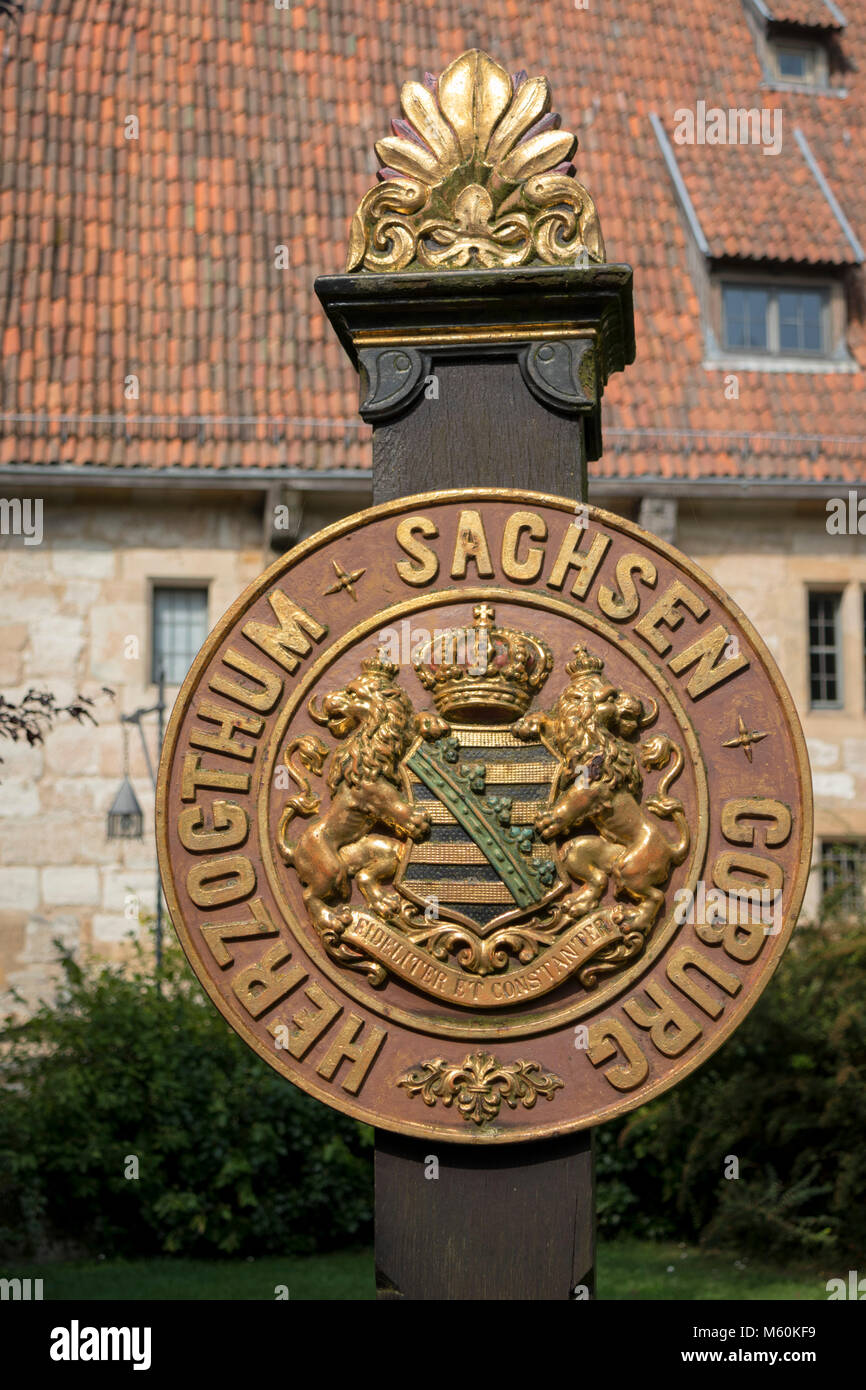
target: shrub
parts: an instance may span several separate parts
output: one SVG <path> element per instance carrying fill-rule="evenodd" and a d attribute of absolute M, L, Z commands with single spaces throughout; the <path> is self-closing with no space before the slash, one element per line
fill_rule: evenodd
<path fill-rule="evenodd" d="M 347 1244 L 369 1235 L 372 1215 L 372 1131 L 310 1098 L 275 1073 L 232 1032 L 192 978 L 178 946 L 167 949 L 159 987 L 139 950 L 131 966 L 80 964 L 61 950 L 62 984 L 57 998 L 22 1023 L 6 1021 L 0 1051 L 0 1244 L 7 1253 L 34 1253 L 51 1248 L 109 1255 L 301 1252 Z M 138 1179 L 124 1176 L 138 1159 Z"/>
<path fill-rule="evenodd" d="M 704 1067 L 665 1096 L 604 1129 L 600 1137 L 599 1180 L 603 1187 L 606 1169 L 616 1174 L 618 1196 L 612 1208 L 599 1207 L 602 1229 L 612 1232 L 626 1223 L 632 1232 L 655 1231 L 786 1256 L 829 1250 L 862 1254 L 866 1241 L 866 989 L 866 927 L 825 923 L 800 928 L 765 994 L 736 1033 Z M 737 1158 L 739 1178 L 725 1178 L 726 1160 Z"/>

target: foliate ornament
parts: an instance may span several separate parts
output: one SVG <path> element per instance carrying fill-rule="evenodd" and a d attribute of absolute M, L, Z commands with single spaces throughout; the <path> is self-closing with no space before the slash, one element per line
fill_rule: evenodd
<path fill-rule="evenodd" d="M 381 162 L 378 185 L 364 196 L 352 221 L 346 270 L 382 271 L 508 267 L 530 264 L 564 265 L 604 263 L 605 253 L 598 215 L 590 194 L 576 178 L 572 158 L 579 142 L 572 132 L 561 129 L 561 117 L 550 110 L 551 95 L 547 79 L 520 72 L 512 77 L 485 53 L 473 49 L 452 62 L 438 78 L 427 72 L 423 82 L 406 81 L 401 92 L 402 119 L 392 120 L 392 134 L 375 144 Z"/>
<path fill-rule="evenodd" d="M 531 1110 L 539 1096 L 552 1101 L 555 1091 L 563 1087 L 562 1078 L 543 1070 L 537 1062 L 520 1060 L 503 1063 L 487 1052 L 467 1055 L 461 1063 L 448 1063 L 442 1058 L 435 1058 L 407 1071 L 396 1083 L 411 1095 L 420 1095 L 426 1105 L 433 1106 L 440 1100 L 445 1107 L 454 1105 L 463 1119 L 479 1125 L 497 1119 L 503 1100 L 513 1111 L 519 1104 Z"/>

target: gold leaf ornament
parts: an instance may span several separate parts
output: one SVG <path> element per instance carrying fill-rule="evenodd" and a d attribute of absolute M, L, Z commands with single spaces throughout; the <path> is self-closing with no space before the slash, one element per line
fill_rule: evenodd
<path fill-rule="evenodd" d="M 513 1110 L 520 1104 L 527 1109 L 534 1107 L 539 1096 L 552 1101 L 555 1091 L 565 1085 L 556 1074 L 545 1072 L 538 1062 L 519 1060 L 504 1064 L 488 1053 L 474 1053 L 465 1057 L 462 1063 L 450 1063 L 441 1058 L 433 1058 L 406 1072 L 396 1083 L 411 1096 L 420 1095 L 426 1105 L 433 1106 L 439 1101 L 447 1108 L 454 1104 L 464 1120 L 480 1125 L 496 1119 L 503 1101 Z"/>
<path fill-rule="evenodd" d="M 589 192 L 574 177 L 569 162 L 578 144 L 575 134 L 560 129 L 560 117 L 550 113 L 550 90 L 546 77 L 512 77 L 488 55 L 473 49 L 454 61 L 437 80 L 405 82 L 401 95 L 402 121 L 394 122 L 394 133 L 378 141 L 375 149 L 382 163 L 379 184 L 364 196 L 352 220 L 346 270 L 378 272 L 416 269 L 493 268 L 536 263 L 559 265 L 604 261 L 605 255 L 598 215 Z"/>

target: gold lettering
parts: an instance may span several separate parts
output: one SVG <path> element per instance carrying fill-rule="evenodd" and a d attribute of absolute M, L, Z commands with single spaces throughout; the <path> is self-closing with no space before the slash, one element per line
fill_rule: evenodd
<path fill-rule="evenodd" d="M 479 578 L 491 578 L 494 573 L 483 523 L 479 512 L 475 510 L 462 510 L 458 522 L 454 556 L 451 572 L 451 578 L 464 578 L 467 573 L 467 566 L 470 559 L 475 565 Z"/>
<path fill-rule="evenodd" d="M 246 840 L 249 824 L 247 813 L 237 805 L 223 800 L 214 800 L 211 810 L 212 827 L 207 827 L 205 821 L 206 810 L 197 804 L 180 812 L 178 820 L 178 832 L 181 843 L 190 853 L 199 853 L 212 850 L 222 851 L 239 846 Z"/>
<path fill-rule="evenodd" d="M 253 1018 L 258 1018 L 283 999 L 307 977 L 303 968 L 296 962 L 287 965 L 291 960 L 291 953 L 282 942 L 278 942 L 268 950 L 260 961 L 242 969 L 232 978 L 232 988 L 240 1003 Z M 286 964 L 286 969 L 279 969 Z"/>
<path fill-rule="evenodd" d="M 256 876 L 253 866 L 248 857 L 237 855 L 207 861 L 194 865 L 189 871 L 187 877 L 187 891 L 192 901 L 201 908 L 224 906 L 243 900 L 256 888 Z"/>
<path fill-rule="evenodd" d="M 197 709 L 195 717 L 219 725 L 221 732 L 217 734 L 194 728 L 190 734 L 189 741 L 192 746 L 248 761 L 255 756 L 255 745 L 233 738 L 237 730 L 257 736 L 261 733 L 264 723 L 262 716 L 237 714 L 209 700 L 203 700 Z"/>
<path fill-rule="evenodd" d="M 663 655 L 671 648 L 671 641 L 657 630 L 662 623 L 672 630 L 678 628 L 685 615 L 676 608 L 681 603 L 698 619 L 705 617 L 709 610 L 698 594 L 676 579 L 659 597 L 646 613 L 635 625 L 635 631 L 640 634 L 659 655 Z"/>
<path fill-rule="evenodd" d="M 724 680 L 741 670 L 748 668 L 749 662 L 746 656 L 741 653 L 728 657 L 717 666 L 718 656 L 730 639 L 730 635 L 721 623 L 668 661 L 671 669 L 676 675 L 698 662 L 698 668 L 687 684 L 688 693 L 695 699 L 699 698 Z"/>
<path fill-rule="evenodd" d="M 200 926 L 201 932 L 217 964 L 223 969 L 234 963 L 234 958 L 225 945 L 226 941 L 278 935 L 278 931 L 261 897 L 251 900 L 250 907 L 252 919 L 223 923 L 207 923 Z"/>
<path fill-rule="evenodd" d="M 317 1014 L 308 1009 L 303 1009 L 293 1016 L 291 1021 L 293 1026 L 288 1035 L 288 1040 L 281 1044 L 295 1059 L 302 1059 L 319 1038 L 342 1012 L 342 1007 L 314 980 L 303 990 L 307 998 L 316 1008 Z M 286 1026 L 276 1021 L 268 1026 L 268 1030 L 275 1038 L 279 1038 L 278 1030 Z"/>
<path fill-rule="evenodd" d="M 543 541 L 547 539 L 547 525 L 539 515 L 530 511 L 516 511 L 508 518 L 503 535 L 501 559 L 502 568 L 506 577 L 514 581 L 530 582 L 538 578 L 542 568 L 544 557 L 543 548 L 536 546 L 528 547 L 525 559 L 519 561 L 518 553 L 522 535 L 525 531 L 532 540 Z"/>
<path fill-rule="evenodd" d="M 580 551 L 579 546 L 585 529 L 571 522 L 565 533 L 551 573 L 546 582 L 548 587 L 561 590 L 569 569 L 576 569 L 578 574 L 571 591 L 572 595 L 580 599 L 585 598 L 611 543 L 610 537 L 600 533 L 595 536 L 587 552 Z"/>
<path fill-rule="evenodd" d="M 747 820 L 770 821 L 770 825 L 757 829 L 764 829 L 763 843 L 767 848 L 784 844 L 791 830 L 792 816 L 789 808 L 777 800 L 749 797 L 730 800 L 724 804 L 721 815 L 721 830 L 730 844 L 755 846 L 755 826 L 741 826 L 739 822 Z"/>
<path fill-rule="evenodd" d="M 221 674 L 214 675 L 209 682 L 209 688 L 215 693 L 224 695 L 249 708 L 267 714 L 276 706 L 283 692 L 284 682 L 276 673 L 269 672 L 262 666 L 248 659 L 231 647 L 224 654 L 222 660 L 223 664 L 245 675 L 262 687 L 262 691 L 254 691 L 239 682 L 230 679 Z"/>
<path fill-rule="evenodd" d="M 641 1085 L 648 1075 L 648 1062 L 638 1042 L 620 1020 L 612 1017 L 591 1023 L 588 1033 L 587 1055 L 592 1065 L 598 1067 L 615 1055 L 618 1048 L 626 1063 L 611 1068 L 603 1073 L 613 1087 L 621 1091 L 630 1091 Z"/>
<path fill-rule="evenodd" d="M 643 582 L 650 588 L 654 588 L 657 582 L 657 568 L 648 557 L 634 553 L 630 553 L 620 557 L 615 568 L 616 580 L 620 593 L 605 585 L 601 587 L 598 594 L 598 606 L 608 617 L 615 621 L 623 621 L 632 617 L 639 610 L 640 600 L 632 575 L 639 574 Z"/>
<path fill-rule="evenodd" d="M 344 1059 L 354 1063 L 341 1081 L 342 1089 L 352 1094 L 358 1093 L 386 1037 L 384 1030 L 372 1025 L 367 1025 L 367 1035 L 363 1043 L 358 1040 L 365 1027 L 364 1020 L 351 1011 L 317 1067 L 318 1074 L 328 1081 L 332 1080 Z"/>
<path fill-rule="evenodd" d="M 653 980 L 643 987 L 645 993 L 657 1007 L 653 1010 L 646 1008 L 635 996 L 624 1004 L 624 1010 L 638 1027 L 648 1030 L 653 1044 L 665 1057 L 677 1057 L 687 1050 L 702 1034 L 702 1028 L 685 1014 L 661 986 Z"/>
<path fill-rule="evenodd" d="M 258 621 L 247 621 L 242 630 L 245 637 L 291 674 L 297 670 L 300 658 L 308 656 L 311 650 L 310 637 L 319 642 L 327 635 L 327 628 L 322 626 L 279 589 L 274 589 L 266 596 L 279 625 L 275 628 Z"/>
<path fill-rule="evenodd" d="M 439 530 L 433 521 L 425 517 L 416 515 L 401 520 L 396 527 L 396 540 L 403 551 L 410 556 L 413 563 L 406 561 L 395 562 L 396 570 L 405 583 L 415 586 L 421 586 L 436 578 L 439 570 L 439 559 L 435 552 L 416 537 L 416 533 L 429 539 L 438 538 Z"/>
<path fill-rule="evenodd" d="M 201 769 L 201 755 L 187 751 L 184 758 L 181 782 L 181 799 L 185 802 L 196 801 L 199 789 L 215 789 L 248 793 L 250 788 L 250 775 L 246 772 L 230 772 L 219 769 Z"/>
<path fill-rule="evenodd" d="M 692 978 L 686 974 L 687 967 L 691 967 L 720 986 L 730 996 L 735 996 L 741 989 L 741 981 L 701 952 L 691 947 L 683 947 L 670 958 L 666 970 L 667 978 L 711 1018 L 719 1018 L 725 1004 L 716 1000 Z"/>
<path fill-rule="evenodd" d="M 753 880 L 738 876 L 738 872 L 751 874 L 762 879 L 773 894 L 782 889 L 785 874 L 780 866 L 767 858 L 742 851 L 721 853 L 715 861 L 712 872 L 712 880 L 715 886 L 728 893 L 750 892 L 757 895 L 762 885 L 756 885 Z M 725 951 L 734 959 L 746 963 L 755 959 L 760 952 L 766 939 L 766 925 L 761 919 L 761 908 L 757 905 L 751 921 L 739 921 L 741 913 L 736 913 L 737 921 L 728 921 L 723 930 L 709 928 L 699 934 L 706 941 L 711 941 L 710 933 L 716 931 L 716 941 L 722 936 Z"/>

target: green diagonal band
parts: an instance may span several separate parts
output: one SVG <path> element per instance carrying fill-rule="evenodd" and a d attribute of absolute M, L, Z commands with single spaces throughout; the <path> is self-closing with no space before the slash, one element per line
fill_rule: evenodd
<path fill-rule="evenodd" d="M 539 886 L 513 844 L 503 838 L 499 831 L 498 823 L 490 818 L 480 798 L 458 783 L 450 772 L 420 746 L 407 760 L 406 764 L 443 803 L 467 833 L 505 884 L 520 907 L 530 907 L 539 900 Z"/>

